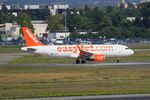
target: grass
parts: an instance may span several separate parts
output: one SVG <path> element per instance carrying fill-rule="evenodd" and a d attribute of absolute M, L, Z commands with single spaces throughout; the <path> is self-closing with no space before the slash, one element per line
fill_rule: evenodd
<path fill-rule="evenodd" d="M 20 50 L 20 46 L 14 45 L 8 45 L 4 46 L 0 46 L 0 53 L 21 53 L 23 51 Z"/>
<path fill-rule="evenodd" d="M 150 44 L 128 44 L 129 48 L 134 49 L 150 49 Z"/>
<path fill-rule="evenodd" d="M 11 66 L 6 65 L 4 66 L 0 66 L 0 99 L 4 99 L 25 98 L 37 97 L 62 96 L 75 96 L 94 95 L 115 94 L 120 94 L 141 93 L 150 93 L 150 68 L 146 65 L 142 67 L 140 65 L 135 67 L 136 66 L 130 66 L 129 68 L 123 67 L 104 67 L 102 66 L 98 68 L 96 67 L 84 67 L 80 66 L 76 67 L 59 67 L 57 66 L 51 67 L 35 66 L 37 67 L 25 66 L 19 66 L 21 67 Z"/>
<path fill-rule="evenodd" d="M 68 63 L 75 62 L 75 59 L 71 58 L 52 58 L 47 56 L 35 55 L 27 55 L 13 60 L 9 63 L 14 64 L 36 64 L 41 63 L 39 64 L 52 63 Z"/>

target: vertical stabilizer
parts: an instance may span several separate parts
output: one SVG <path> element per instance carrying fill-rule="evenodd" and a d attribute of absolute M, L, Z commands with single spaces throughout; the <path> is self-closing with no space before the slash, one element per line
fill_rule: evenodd
<path fill-rule="evenodd" d="M 29 28 L 25 27 L 22 27 L 22 30 L 26 44 L 26 46 L 43 46 L 43 45 L 32 32 Z"/>

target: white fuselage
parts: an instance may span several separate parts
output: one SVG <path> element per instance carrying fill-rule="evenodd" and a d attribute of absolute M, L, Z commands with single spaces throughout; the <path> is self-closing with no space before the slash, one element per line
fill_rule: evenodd
<path fill-rule="evenodd" d="M 77 58 L 79 56 L 80 52 L 80 51 L 77 46 L 77 45 L 55 45 L 49 46 L 50 45 L 46 46 L 34 46 L 22 47 L 21 50 L 26 51 L 28 51 L 28 49 L 32 49 L 33 51 L 31 52 L 39 54 L 48 55 L 54 57 L 70 57 Z M 134 54 L 134 51 L 130 49 L 126 46 L 122 45 L 78 45 L 83 51 L 88 52 L 95 54 L 102 54 L 106 56 L 107 57 L 122 57 L 129 56 Z"/>

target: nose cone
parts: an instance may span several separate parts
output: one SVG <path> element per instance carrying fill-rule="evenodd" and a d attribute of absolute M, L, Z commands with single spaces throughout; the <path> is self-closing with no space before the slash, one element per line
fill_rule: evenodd
<path fill-rule="evenodd" d="M 130 55 L 134 55 L 134 51 L 132 50 L 130 50 Z"/>

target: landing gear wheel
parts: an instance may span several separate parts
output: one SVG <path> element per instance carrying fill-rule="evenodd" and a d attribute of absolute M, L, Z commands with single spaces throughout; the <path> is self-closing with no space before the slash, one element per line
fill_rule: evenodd
<path fill-rule="evenodd" d="M 81 63 L 84 64 L 86 63 L 86 60 L 81 60 Z"/>
<path fill-rule="evenodd" d="M 117 64 L 118 63 L 121 61 L 117 60 Z"/>
<path fill-rule="evenodd" d="M 80 60 L 78 58 L 76 61 L 76 64 L 80 64 Z"/>
<path fill-rule="evenodd" d="M 120 58 L 118 56 L 117 61 L 118 64 L 120 62 Z"/>

